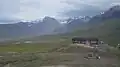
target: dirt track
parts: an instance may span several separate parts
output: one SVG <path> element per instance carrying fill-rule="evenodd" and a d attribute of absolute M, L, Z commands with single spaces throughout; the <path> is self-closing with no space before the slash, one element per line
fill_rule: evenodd
<path fill-rule="evenodd" d="M 107 53 L 104 53 L 100 52 L 101 58 L 102 59 L 98 60 L 94 58 L 88 59 L 90 60 L 83 58 L 88 54 L 86 53 L 90 53 L 92 50 L 88 48 L 80 47 L 76 46 L 78 47 L 74 46 L 68 46 L 70 47 L 61 48 L 59 49 L 55 52 L 49 54 L 49 56 L 51 56 L 47 62 L 45 62 L 43 66 L 40 67 L 119 67 L 118 64 L 119 64 L 116 56 L 106 52 Z"/>

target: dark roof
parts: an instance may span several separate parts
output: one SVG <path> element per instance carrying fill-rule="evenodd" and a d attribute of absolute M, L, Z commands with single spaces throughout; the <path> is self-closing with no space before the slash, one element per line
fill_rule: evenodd
<path fill-rule="evenodd" d="M 98 38 L 92 37 L 76 37 L 72 38 L 72 40 L 98 40 Z"/>

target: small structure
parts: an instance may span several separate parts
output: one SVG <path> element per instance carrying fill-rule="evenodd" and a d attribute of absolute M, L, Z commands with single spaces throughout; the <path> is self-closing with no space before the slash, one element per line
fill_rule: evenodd
<path fill-rule="evenodd" d="M 23 43 L 32 43 L 32 41 L 26 41 Z"/>
<path fill-rule="evenodd" d="M 120 44 L 119 44 L 115 47 L 118 49 L 120 49 Z"/>
<path fill-rule="evenodd" d="M 76 37 L 72 38 L 73 45 L 75 43 L 79 44 L 83 44 L 91 46 L 96 45 L 100 44 L 99 43 L 99 39 L 97 38 L 93 38 L 95 37 L 91 38 L 90 37 L 88 38 L 79 37 Z"/>

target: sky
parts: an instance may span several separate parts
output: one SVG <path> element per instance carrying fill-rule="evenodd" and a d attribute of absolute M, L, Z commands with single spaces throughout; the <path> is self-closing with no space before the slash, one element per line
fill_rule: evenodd
<path fill-rule="evenodd" d="M 90 16 L 98 14 L 102 11 L 104 11 L 114 5 L 120 5 L 120 0 L 0 0 L 0 23 L 10 23 L 17 22 L 23 20 L 33 20 L 37 19 L 42 18 L 45 16 L 49 16 L 59 18 L 63 17 L 80 16 Z"/>

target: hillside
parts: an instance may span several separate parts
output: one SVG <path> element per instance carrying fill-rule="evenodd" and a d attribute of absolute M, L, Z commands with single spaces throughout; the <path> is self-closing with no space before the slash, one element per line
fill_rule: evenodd
<path fill-rule="evenodd" d="M 91 37 L 97 37 L 109 44 L 111 44 L 115 46 L 116 45 L 119 43 L 120 43 L 120 37 L 119 39 L 120 35 L 119 36 L 120 32 L 120 19 L 119 21 L 120 17 L 120 6 L 119 5 L 115 5 L 117 6 L 114 6 L 109 9 L 105 11 L 101 14 L 99 14 L 91 18 L 89 22 L 87 23 L 85 27 L 90 29 L 85 30 L 81 30 L 79 29 L 76 31 L 75 29 L 73 33 L 69 33 L 69 36 L 68 34 L 66 35 L 70 37 L 71 36 L 76 36 Z"/>
<path fill-rule="evenodd" d="M 102 22 L 106 20 L 113 19 L 119 19 L 120 17 L 120 5 L 115 5 L 117 6 L 114 6 L 103 12 L 95 16 L 93 16 L 93 17 L 89 22 L 93 24 L 94 22 L 94 24 Z"/>
<path fill-rule="evenodd" d="M 98 23 L 100 24 L 91 25 L 87 25 L 91 28 L 84 30 L 80 30 L 82 29 L 75 30 L 72 32 L 67 33 L 63 34 L 52 35 L 44 36 L 39 36 L 32 38 L 26 39 L 29 40 L 35 41 L 38 40 L 47 40 L 56 39 L 54 40 L 59 39 L 64 39 L 69 40 L 70 43 L 71 38 L 75 36 L 88 37 L 97 37 L 101 40 L 106 41 L 104 42 L 114 46 L 118 44 L 119 42 L 120 44 L 120 34 L 119 36 L 120 32 L 120 20 L 118 19 L 108 19 L 110 20 L 106 20 L 102 22 Z"/>
<path fill-rule="evenodd" d="M 120 43 L 120 37 L 119 39 L 120 35 L 119 36 L 120 32 L 120 20 L 118 19 L 110 19 L 112 20 L 107 20 L 100 23 L 100 24 L 93 26 L 95 25 L 91 26 L 91 28 L 87 30 L 82 30 L 74 31 L 74 32 L 69 34 L 68 36 L 76 36 L 91 37 L 98 37 L 102 40 L 109 44 L 116 45 L 119 43 Z"/>
<path fill-rule="evenodd" d="M 15 38 L 24 37 L 35 36 L 40 35 L 53 34 L 55 29 L 61 26 L 61 25 L 56 19 L 49 17 L 44 17 L 41 21 L 39 20 L 37 21 L 23 22 L 22 21 L 17 23 L 9 24 L 0 24 L 0 39 L 4 39 L 7 38 L 5 39 L 9 38 L 11 39 Z"/>

